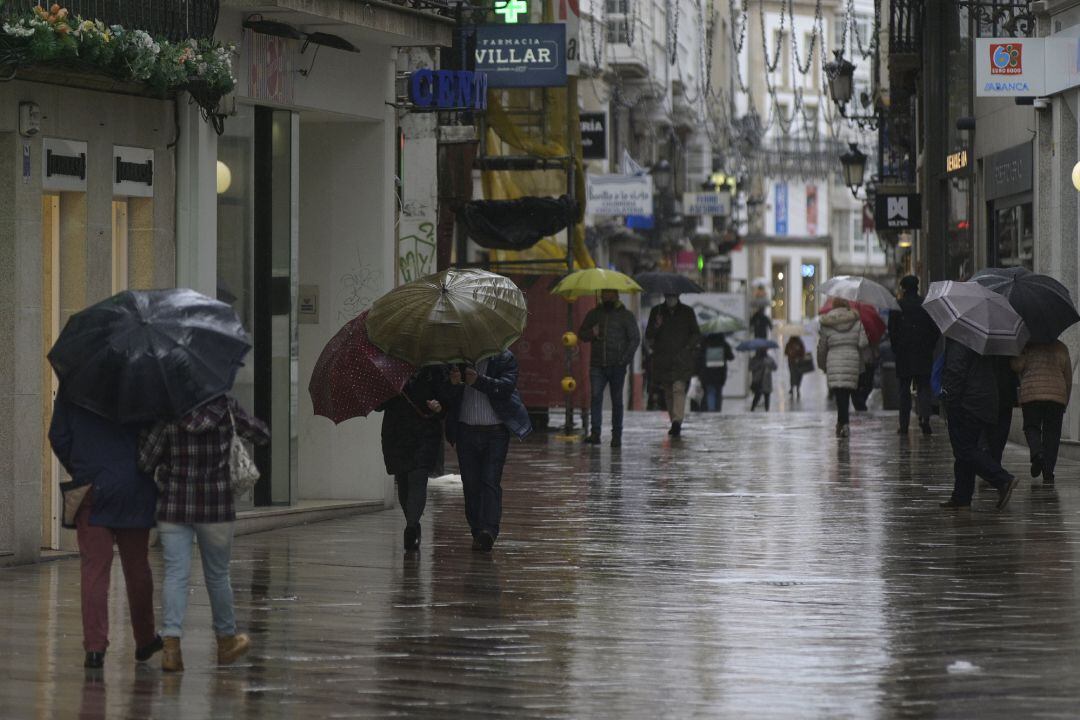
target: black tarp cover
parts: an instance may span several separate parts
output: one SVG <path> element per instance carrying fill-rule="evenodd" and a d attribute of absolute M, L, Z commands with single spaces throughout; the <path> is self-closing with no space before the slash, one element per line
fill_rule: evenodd
<path fill-rule="evenodd" d="M 557 198 L 541 197 L 527 197 L 511 200 L 477 200 L 465 204 L 460 215 L 471 238 L 479 245 L 487 249 L 520 251 L 530 248 L 542 239 L 565 229 L 576 216 L 576 204 L 568 195 Z"/>

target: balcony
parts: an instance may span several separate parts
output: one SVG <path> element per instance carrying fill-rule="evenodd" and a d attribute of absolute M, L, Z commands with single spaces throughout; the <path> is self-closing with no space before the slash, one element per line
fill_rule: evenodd
<path fill-rule="evenodd" d="M 162 37 L 172 41 L 178 41 L 191 38 L 202 39 L 212 37 L 217 24 L 219 9 L 219 0 L 67 0 L 61 3 L 71 14 L 87 19 L 101 20 L 108 25 L 120 25 L 130 29 L 141 29 L 155 37 Z M 10 0 L 3 5 L 3 16 L 23 15 L 39 5 L 48 6 L 49 2 L 30 0 Z"/>
<path fill-rule="evenodd" d="M 924 0 L 891 0 L 890 6 L 889 29 L 889 43 L 890 63 L 897 56 L 913 55 L 917 57 L 921 53 L 922 47 L 923 9 Z"/>
<path fill-rule="evenodd" d="M 632 34 L 633 17 L 626 15 L 608 15 L 606 22 L 607 61 L 610 69 L 624 78 L 644 78 L 648 76 L 647 46 L 639 29 L 636 33 L 637 37 Z"/>

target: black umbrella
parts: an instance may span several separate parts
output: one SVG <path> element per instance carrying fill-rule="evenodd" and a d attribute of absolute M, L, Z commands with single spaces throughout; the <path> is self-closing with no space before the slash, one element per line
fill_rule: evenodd
<path fill-rule="evenodd" d="M 703 288 L 686 276 L 674 273 L 654 272 L 645 272 L 634 276 L 634 280 L 647 292 L 666 295 L 670 294 L 699 293 L 705 292 Z"/>
<path fill-rule="evenodd" d="M 231 388 L 243 359 L 252 345 L 232 307 L 189 289 L 122 292 L 72 316 L 47 356 L 61 382 L 66 399 L 97 414 L 124 423 L 178 418 L 205 402 L 224 394 Z"/>
<path fill-rule="evenodd" d="M 979 271 L 972 277 L 973 281 L 1006 297 L 1013 308 L 1023 318 L 1031 334 L 1030 342 L 1037 343 L 1054 342 L 1066 328 L 1080 321 L 1080 316 L 1068 290 L 1063 284 L 1050 276 L 1033 273 L 1021 267 L 1008 268 L 989 268 Z"/>

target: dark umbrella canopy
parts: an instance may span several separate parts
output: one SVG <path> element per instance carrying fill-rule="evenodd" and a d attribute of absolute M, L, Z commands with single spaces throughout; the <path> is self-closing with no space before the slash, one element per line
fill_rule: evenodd
<path fill-rule="evenodd" d="M 388 356 L 376 347 L 368 337 L 366 326 L 368 311 L 364 311 L 356 318 L 348 322 L 330 341 L 320 354 L 312 374 L 308 389 L 312 400 L 315 414 L 329 418 L 336 424 L 352 418 L 365 416 L 399 393 L 416 369 L 407 362 Z"/>
<path fill-rule="evenodd" d="M 251 343 L 234 311 L 226 304 L 187 289 L 168 290 L 125 291 L 71 316 L 48 356 L 70 402 L 123 424 L 177 418 L 202 404 L 229 391 Z"/>
<path fill-rule="evenodd" d="M 1080 316 L 1068 290 L 1062 283 L 1049 276 L 1030 272 L 1022 267 L 1008 268 L 987 268 L 975 274 L 971 280 L 1004 296 L 1023 319 L 1031 334 L 1031 343 L 1046 343 L 1055 341 L 1066 328 L 1080 321 Z"/>
<path fill-rule="evenodd" d="M 647 292 L 666 295 L 670 294 L 699 293 L 704 292 L 703 288 L 686 276 L 675 273 L 653 272 L 645 272 L 634 276 L 634 280 Z"/>

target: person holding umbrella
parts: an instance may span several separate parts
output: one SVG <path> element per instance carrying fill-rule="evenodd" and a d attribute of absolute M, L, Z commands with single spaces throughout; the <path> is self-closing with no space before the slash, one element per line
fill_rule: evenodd
<path fill-rule="evenodd" d="M 862 354 L 869 344 L 868 338 L 858 313 L 850 308 L 848 301 L 841 298 L 833 298 L 831 310 L 821 317 L 821 328 L 817 349 L 817 365 L 826 373 L 828 386 L 835 398 L 837 413 L 836 436 L 842 438 L 849 437 L 849 404 L 852 394 L 858 386 L 859 375 L 862 370 Z"/>
<path fill-rule="evenodd" d="M 941 333 L 923 307 L 923 298 L 918 294 L 919 278 L 910 274 L 901 279 L 900 284 L 903 294 L 899 301 L 900 309 L 889 312 L 888 325 L 889 338 L 895 356 L 896 372 L 900 390 L 898 434 L 904 435 L 908 434 L 912 404 L 912 387 L 916 388 L 917 396 L 916 412 L 923 435 L 932 435 L 930 422 L 931 408 L 931 376 L 934 351 Z"/>
<path fill-rule="evenodd" d="M 578 334 L 583 341 L 591 344 L 590 364 L 591 417 L 592 431 L 585 439 L 586 444 L 600 444 L 604 393 L 605 387 L 609 385 L 612 407 L 612 432 L 611 447 L 620 448 L 623 423 L 623 389 L 628 366 L 633 362 L 633 358 L 641 339 L 637 319 L 619 300 L 619 293 L 615 290 L 602 290 L 601 303 L 586 314 Z"/>
<path fill-rule="evenodd" d="M 108 643 L 109 620 L 108 601 L 114 542 L 118 546 L 126 586 L 130 618 L 136 645 L 135 661 L 145 662 L 162 649 L 162 638 L 156 634 L 153 599 L 153 580 L 148 558 L 149 533 L 155 522 L 157 491 L 152 479 L 140 471 L 136 465 L 138 426 L 120 424 L 72 404 L 65 398 L 65 389 L 62 385 L 55 399 L 49 435 L 53 451 L 73 481 L 64 485 L 65 506 L 73 504 L 81 568 L 81 604 L 85 657 L 84 668 L 95 669 L 102 668 Z M 66 513 L 65 526 L 70 526 L 70 513 Z"/>
<path fill-rule="evenodd" d="M 1020 377 L 1020 402 L 1023 414 L 1023 429 L 1029 447 L 1032 478 L 1043 476 L 1042 486 L 1052 487 L 1055 483 L 1055 470 L 1061 436 L 1063 416 L 1071 394 L 1072 384 L 1072 363 L 1068 349 L 1061 341 L 1057 340 L 1052 343 L 1029 343 L 1021 355 L 1011 360 L 1012 368 Z"/>
<path fill-rule="evenodd" d="M 694 310 L 680 302 L 678 294 L 667 294 L 663 303 L 654 307 L 650 312 L 645 337 L 645 346 L 651 357 L 651 382 L 662 388 L 671 423 L 668 435 L 679 437 L 685 413 L 686 392 L 689 380 L 693 373 L 697 347 L 700 339 L 700 331 Z"/>

